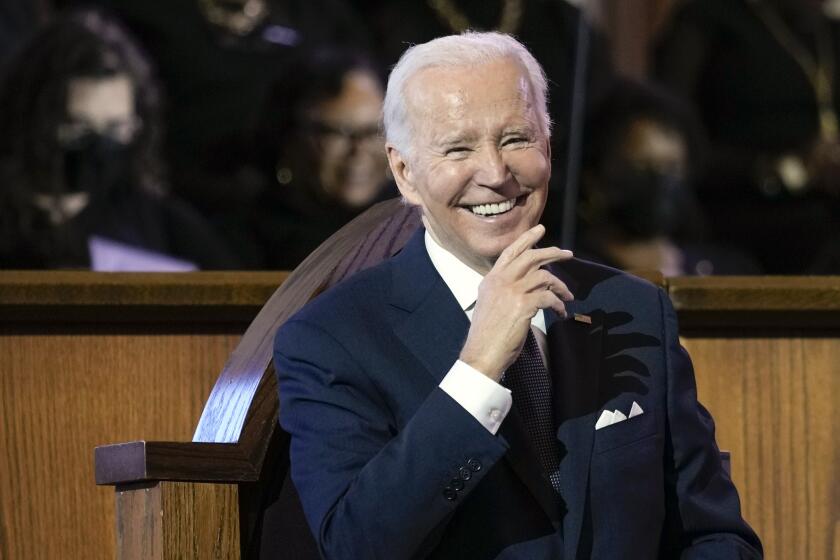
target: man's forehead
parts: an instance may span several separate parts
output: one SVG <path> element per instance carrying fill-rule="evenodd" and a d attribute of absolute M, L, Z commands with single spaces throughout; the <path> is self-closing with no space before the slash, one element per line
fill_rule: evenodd
<path fill-rule="evenodd" d="M 478 67 L 450 66 L 437 66 L 422 69 L 409 79 L 406 89 L 407 93 L 407 107 L 412 114 L 426 118 L 443 119 L 460 119 L 470 116 L 475 110 L 492 109 L 503 106 L 521 105 L 523 109 L 530 109 L 532 104 L 530 83 L 524 70 L 518 63 L 504 58 Z M 491 72 L 493 66 L 500 67 L 502 72 Z"/>

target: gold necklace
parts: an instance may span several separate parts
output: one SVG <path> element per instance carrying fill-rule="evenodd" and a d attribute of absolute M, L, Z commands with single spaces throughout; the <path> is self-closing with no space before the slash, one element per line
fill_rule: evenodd
<path fill-rule="evenodd" d="M 441 21 L 445 24 L 455 33 L 461 33 L 469 29 L 478 29 L 463 12 L 459 10 L 451 0 L 426 0 L 429 7 L 433 9 Z M 513 34 L 519 29 L 523 8 L 523 0 L 504 0 L 500 20 L 494 30 L 504 33 Z"/>
<path fill-rule="evenodd" d="M 818 26 L 816 56 L 809 51 L 796 36 L 780 15 L 761 0 L 752 0 L 747 2 L 783 49 L 793 58 L 803 71 L 814 91 L 819 113 L 820 138 L 825 141 L 836 142 L 839 135 L 838 116 L 834 106 L 834 82 L 835 58 L 828 29 L 823 25 Z"/>

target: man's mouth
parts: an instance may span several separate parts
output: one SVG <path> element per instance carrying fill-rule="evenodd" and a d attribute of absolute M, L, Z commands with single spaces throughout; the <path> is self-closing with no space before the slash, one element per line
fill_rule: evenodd
<path fill-rule="evenodd" d="M 510 211 L 517 204 L 517 198 L 513 198 L 511 199 L 496 203 L 491 203 L 466 206 L 470 211 L 475 214 L 486 217 L 500 215 Z"/>

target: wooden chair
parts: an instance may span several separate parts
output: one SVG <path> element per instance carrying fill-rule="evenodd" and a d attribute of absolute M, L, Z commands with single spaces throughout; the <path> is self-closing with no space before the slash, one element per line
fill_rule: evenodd
<path fill-rule="evenodd" d="M 117 558 L 167 559 L 172 558 L 315 558 L 319 557 L 288 474 L 288 435 L 279 428 L 276 382 L 271 357 L 274 334 L 279 326 L 314 296 L 352 274 L 384 260 L 399 251 L 420 224 L 419 214 L 396 198 L 376 205 L 335 234 L 306 259 L 284 282 L 253 321 L 221 373 L 199 420 L 192 442 L 139 441 L 98 447 L 95 451 L 96 484 L 117 486 Z M 265 520 L 281 531 L 262 532 Z"/>

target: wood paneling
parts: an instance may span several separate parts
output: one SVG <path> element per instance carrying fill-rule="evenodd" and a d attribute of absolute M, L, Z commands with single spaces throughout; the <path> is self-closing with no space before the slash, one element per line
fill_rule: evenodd
<path fill-rule="evenodd" d="M 244 322 L 246 327 L 275 290 L 288 276 L 288 272 L 206 272 L 183 274 L 149 273 L 94 273 L 83 271 L 2 271 L 0 275 L 0 320 L 30 323 L 52 323 L 60 321 L 98 323 L 105 321 L 118 323 L 163 321 L 170 323 Z"/>
<path fill-rule="evenodd" d="M 214 484 L 171 482 L 161 482 L 162 498 L 164 554 L 164 560 L 175 560 L 189 558 L 212 560 L 223 560 L 239 558 L 239 527 L 238 490 L 236 484 Z"/>
<path fill-rule="evenodd" d="M 114 274 L 82 272 L 11 272 L 0 272 L 0 559 L 114 558 L 116 548 L 114 489 L 95 486 L 93 451 L 96 445 L 141 439 L 190 441 L 213 385 L 250 322 L 287 273 Z"/>
<path fill-rule="evenodd" d="M 833 552 L 833 538 L 840 516 L 840 481 L 837 476 L 838 448 L 835 434 L 840 346 L 838 338 L 819 337 L 803 331 L 800 335 L 725 338 L 705 335 L 683 337 L 683 342 L 690 352 L 696 369 L 699 397 L 716 419 L 719 446 L 731 451 L 732 478 L 740 491 L 744 516 L 763 540 L 767 559 L 831 559 Z"/>
<path fill-rule="evenodd" d="M 116 556 L 117 560 L 161 560 L 163 552 L 162 505 L 160 483 L 142 487 L 126 488 L 118 488 L 116 494 L 116 529 L 117 547 Z"/>
<path fill-rule="evenodd" d="M 109 334 L 81 332 L 50 334 L 7 334 L 0 336 L 0 404 L 0 473 L 0 500 L 4 530 L 2 549 L 4 559 L 62 558 L 110 558 L 115 554 L 113 489 L 94 486 L 93 450 L 96 445 L 140 438 L 189 440 L 218 374 L 240 336 L 233 334 Z"/>
<path fill-rule="evenodd" d="M 236 485 L 222 485 L 178 482 L 161 482 L 150 485 L 118 488 L 116 493 L 117 517 L 118 560 L 177 560 L 187 558 L 195 558 L 205 560 L 225 560 L 239 558 L 238 490 Z"/>

